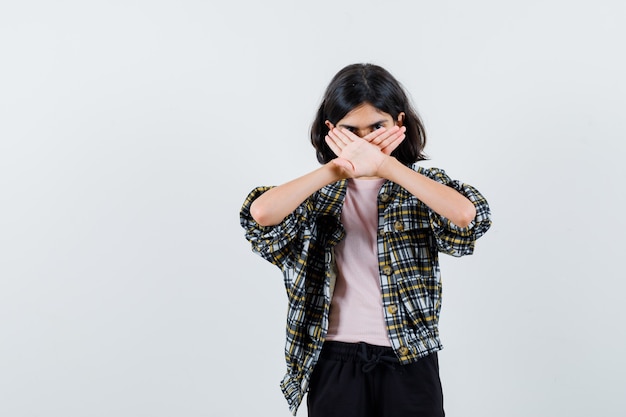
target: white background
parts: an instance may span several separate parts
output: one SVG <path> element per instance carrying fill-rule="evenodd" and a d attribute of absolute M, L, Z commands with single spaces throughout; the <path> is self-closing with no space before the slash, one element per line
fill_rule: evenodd
<path fill-rule="evenodd" d="M 444 299 L 441 326 L 444 348 L 440 360 L 447 414 L 452 417 L 626 416 L 626 351 L 624 293 L 624 168 L 626 95 L 624 45 L 626 8 L 621 0 L 433 1 L 242 1 L 236 2 L 119 0 L 107 1 L 3 1 L 0 6 L 0 411 L 2 417 L 289 416 L 278 384 L 284 372 L 283 343 L 286 300 L 279 270 L 252 253 L 239 224 L 238 211 L 246 195 L 256 185 L 279 184 L 318 166 L 307 133 L 323 91 L 336 71 L 352 62 L 372 62 L 386 67 L 406 86 L 425 122 L 429 136 L 427 165 L 442 167 L 451 176 L 474 185 L 490 200 L 494 224 L 470 258 L 443 258 Z"/>

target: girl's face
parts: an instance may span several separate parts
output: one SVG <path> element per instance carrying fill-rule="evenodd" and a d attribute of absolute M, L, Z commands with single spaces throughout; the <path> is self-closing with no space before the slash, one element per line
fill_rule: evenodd
<path fill-rule="evenodd" d="M 395 121 L 391 115 L 380 110 L 368 103 L 363 103 L 352 110 L 334 125 L 329 121 L 324 122 L 329 129 L 336 127 L 347 129 L 362 138 L 375 130 L 382 128 L 388 129 L 396 125 L 401 126 L 405 115 L 403 112 L 398 115 L 398 119 Z"/>

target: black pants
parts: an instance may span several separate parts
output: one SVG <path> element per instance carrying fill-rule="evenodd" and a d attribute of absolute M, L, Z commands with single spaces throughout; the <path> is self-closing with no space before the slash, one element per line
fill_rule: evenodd
<path fill-rule="evenodd" d="M 443 397 L 440 379 L 437 354 L 434 353 L 414 363 L 406 365 L 400 365 L 391 348 L 358 343 L 326 342 L 321 353 L 320 359 L 312 375 L 307 401 L 308 417 L 444 417 Z"/>

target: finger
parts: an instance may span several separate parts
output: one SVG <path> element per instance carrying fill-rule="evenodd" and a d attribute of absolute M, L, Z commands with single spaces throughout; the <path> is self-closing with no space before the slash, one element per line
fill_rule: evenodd
<path fill-rule="evenodd" d="M 384 136 L 385 137 L 381 137 L 379 142 L 375 144 L 382 148 L 393 142 L 398 138 L 405 134 L 406 128 L 402 127 L 402 128 L 396 126 L 395 128 L 390 129 L 390 130 L 389 134 Z"/>
<path fill-rule="evenodd" d="M 341 154 L 342 148 L 333 138 L 327 135 L 326 137 L 325 135 L 325 141 L 330 148 L 337 157 Z"/>
<path fill-rule="evenodd" d="M 384 142 L 388 140 L 389 138 L 394 137 L 400 129 L 398 126 L 394 126 L 390 128 L 385 130 L 384 133 L 378 136 L 370 142 L 376 145 L 379 146 Z"/>
<path fill-rule="evenodd" d="M 337 128 L 333 130 L 335 130 L 338 136 L 340 136 L 343 142 L 347 144 L 359 139 L 360 139 L 358 136 L 349 130 L 345 128 Z"/>
<path fill-rule="evenodd" d="M 336 146 L 340 147 L 342 150 L 349 143 L 347 139 L 342 136 L 338 134 L 337 129 L 333 129 L 328 132 L 327 138 L 328 137 L 334 142 Z"/>
<path fill-rule="evenodd" d="M 396 141 L 400 138 L 404 138 L 405 134 L 403 131 L 399 131 L 394 134 L 387 137 L 382 141 L 378 144 L 379 148 L 384 148 L 388 146 Z"/>
<path fill-rule="evenodd" d="M 371 132 L 367 135 L 363 137 L 363 139 L 369 141 L 367 142 L 372 142 L 385 133 L 388 130 L 385 128 L 381 128 L 375 130 Z"/>
<path fill-rule="evenodd" d="M 402 142 L 405 138 L 406 136 L 403 132 L 401 135 L 397 137 L 389 143 L 384 145 L 381 149 L 382 152 L 388 155 L 390 155 Z"/>

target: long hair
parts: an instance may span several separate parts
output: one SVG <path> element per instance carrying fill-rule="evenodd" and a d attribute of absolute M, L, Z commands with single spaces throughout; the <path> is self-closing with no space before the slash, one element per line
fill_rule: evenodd
<path fill-rule="evenodd" d="M 330 132 L 324 121 L 335 124 L 355 108 L 367 102 L 377 109 L 391 115 L 395 121 L 401 112 L 406 113 L 402 124 L 406 127 L 405 140 L 390 154 L 406 165 L 428 158 L 422 153 L 426 143 L 426 136 L 422 121 L 413 107 L 402 85 L 386 70 L 378 65 L 363 63 L 347 65 L 335 75 L 328 86 L 311 128 L 311 141 L 315 149 L 318 161 L 323 164 L 337 157 L 325 142 L 325 136 Z"/>

